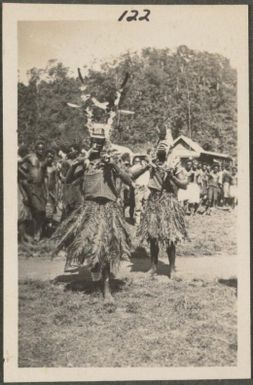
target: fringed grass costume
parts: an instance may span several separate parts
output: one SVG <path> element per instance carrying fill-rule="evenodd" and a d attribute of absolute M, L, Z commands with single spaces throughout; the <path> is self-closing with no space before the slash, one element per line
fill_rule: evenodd
<path fill-rule="evenodd" d="M 109 164 L 104 164 L 100 159 L 95 161 L 90 161 L 88 166 L 84 169 L 82 178 L 80 178 L 81 189 L 84 199 L 83 203 L 66 218 L 55 233 L 54 238 L 58 239 L 57 251 L 65 247 L 67 254 L 67 266 L 81 266 L 85 262 L 90 270 L 98 273 L 102 271 L 106 263 L 109 263 L 110 267 L 114 273 L 116 272 L 123 254 L 129 254 L 130 244 L 130 238 L 127 231 L 122 209 L 117 200 L 117 192 L 115 186 L 116 177 L 124 178 L 124 182 L 131 184 L 131 180 L 125 173 Z"/>
<path fill-rule="evenodd" d="M 138 230 L 138 234 L 140 238 L 140 242 L 153 240 L 157 240 L 161 246 L 165 247 L 187 238 L 187 234 L 184 217 L 184 210 L 177 198 L 177 187 L 173 181 L 167 176 L 164 164 L 160 164 L 159 161 L 156 161 L 156 167 L 151 169 L 150 180 L 148 186 L 150 190 L 150 194 L 147 201 L 142 214 L 140 226 Z M 172 169 L 172 172 L 177 178 L 183 170 L 178 162 Z"/>

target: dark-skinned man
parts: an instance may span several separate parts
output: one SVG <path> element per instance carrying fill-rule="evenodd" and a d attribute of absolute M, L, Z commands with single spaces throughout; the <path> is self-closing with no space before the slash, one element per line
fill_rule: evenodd
<path fill-rule="evenodd" d="M 33 224 L 33 235 L 36 242 L 40 241 L 45 220 L 46 196 L 46 190 L 45 181 L 46 173 L 45 150 L 45 143 L 42 141 L 38 141 L 35 146 L 35 151 L 29 154 L 19 161 L 19 169 L 26 172 L 26 179 L 25 177 L 27 191 L 28 203 L 31 212 Z"/>

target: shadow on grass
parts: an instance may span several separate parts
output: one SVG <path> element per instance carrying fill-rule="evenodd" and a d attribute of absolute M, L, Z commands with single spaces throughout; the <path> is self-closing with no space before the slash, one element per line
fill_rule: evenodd
<path fill-rule="evenodd" d="M 150 268 L 150 259 L 148 258 L 131 258 L 132 265 L 131 268 L 131 272 L 148 272 L 148 271 Z M 158 275 L 168 276 L 169 267 L 168 264 L 164 263 L 163 261 L 159 260 L 158 263 Z"/>
<path fill-rule="evenodd" d="M 235 289 L 235 294 L 237 297 L 237 289 L 238 287 L 237 282 L 237 278 L 230 278 L 228 279 L 218 279 L 218 281 L 219 283 Z"/>
<path fill-rule="evenodd" d="M 149 259 L 149 256 L 146 249 L 144 247 L 138 246 L 137 246 L 133 252 L 132 251 L 131 258 L 140 258 Z"/>
<path fill-rule="evenodd" d="M 54 284 L 65 283 L 65 291 L 85 292 L 85 294 L 89 294 L 99 291 L 97 290 L 102 290 L 102 281 L 92 281 L 90 273 L 86 268 L 81 268 L 79 273 L 75 273 L 60 275 L 56 277 L 53 281 Z M 122 280 L 116 279 L 113 276 L 111 279 L 111 284 L 110 284 L 112 292 L 116 292 L 121 290 L 126 283 L 126 282 Z"/>
<path fill-rule="evenodd" d="M 232 287 L 237 289 L 237 278 L 231 278 L 229 279 L 218 279 L 218 282 L 221 284 L 225 285 L 229 287 Z"/>

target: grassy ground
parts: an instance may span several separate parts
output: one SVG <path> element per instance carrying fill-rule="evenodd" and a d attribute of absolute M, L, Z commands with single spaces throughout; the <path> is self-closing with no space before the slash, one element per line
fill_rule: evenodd
<path fill-rule="evenodd" d="M 190 256 L 209 256 L 221 254 L 226 255 L 237 255 L 236 226 L 236 213 L 225 211 L 221 209 L 217 209 L 210 215 L 205 215 L 185 216 L 189 239 L 189 240 L 178 245 L 177 250 L 177 255 Z"/>
<path fill-rule="evenodd" d="M 188 216 L 186 217 L 188 232 L 189 232 L 190 242 L 185 242 L 178 246 L 178 255 L 191 255 L 195 256 L 204 255 L 214 255 L 221 254 L 232 255 L 237 253 L 236 216 L 235 212 L 229 212 L 218 209 L 210 216 L 202 215 Z"/>
<path fill-rule="evenodd" d="M 187 256 L 199 256 L 223 254 L 224 255 L 234 255 L 237 253 L 236 238 L 236 212 L 229 212 L 218 209 L 209 216 L 204 215 L 186 216 L 186 222 L 189 236 L 189 240 L 179 245 L 177 249 L 177 254 Z M 20 246 L 19 251 L 19 255 L 25 257 L 34 257 L 47 258 L 52 254 L 53 244 L 50 242 L 44 242 L 39 248 L 35 245 L 29 245 L 29 247 Z M 135 230 L 133 226 L 129 226 L 129 230 L 132 235 L 134 245 L 137 246 L 137 241 L 134 236 Z"/>
<path fill-rule="evenodd" d="M 115 305 L 104 305 L 97 284 L 91 282 L 88 276 L 63 276 L 54 282 L 22 279 L 19 284 L 19 367 L 35 367 L 144 366 L 236 366 L 237 352 L 236 279 L 226 280 L 185 279 L 182 275 L 172 281 L 162 274 L 155 279 L 148 278 L 145 273 L 137 273 L 133 271 L 129 275 L 113 281 L 113 294 L 115 298 Z M 235 214 L 218 212 L 211 216 L 199 216 L 188 218 L 191 241 L 180 246 L 179 254 L 195 256 L 224 254 L 229 255 L 236 254 L 235 233 Z M 45 249 L 39 256 L 43 257 L 49 252 Z"/>
<path fill-rule="evenodd" d="M 235 289 L 218 283 L 207 283 L 199 281 L 188 283 L 181 281 L 164 281 L 145 279 L 137 282 L 114 282 L 115 305 L 104 305 L 98 292 L 92 284 L 78 285 L 65 291 L 62 285 L 53 285 L 48 282 L 34 281 L 23 281 L 20 285 L 20 325 L 19 366 L 72 367 L 105 366 L 211 366 L 236 365 L 236 302 Z"/>

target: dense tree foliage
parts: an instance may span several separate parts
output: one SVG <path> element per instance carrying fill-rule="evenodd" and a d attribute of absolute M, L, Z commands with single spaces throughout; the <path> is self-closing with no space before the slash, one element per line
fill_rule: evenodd
<path fill-rule="evenodd" d="M 86 91 L 102 102 L 113 99 L 125 73 L 129 72 L 130 78 L 125 89 L 120 108 L 134 111 L 135 115 L 121 115 L 115 122 L 115 128 L 113 132 L 113 141 L 119 144 L 127 145 L 133 149 L 140 150 L 151 146 L 157 139 L 157 128 L 162 126 L 165 122 L 170 125 L 174 137 L 183 134 L 189 136 L 209 150 L 224 152 L 236 156 L 237 128 L 237 75 L 235 70 L 231 67 L 228 59 L 220 55 L 194 51 L 184 46 L 179 46 L 175 53 L 167 49 L 158 50 L 151 48 L 143 49 L 141 54 L 133 53 L 127 53 L 111 63 L 102 64 L 100 71 L 88 70 L 85 77 Z M 38 138 L 42 137 L 52 144 L 70 144 L 74 142 L 80 143 L 83 138 L 88 135 L 85 116 L 82 110 L 68 107 L 67 102 L 80 104 L 80 79 L 70 74 L 69 69 L 55 60 L 51 60 L 45 69 L 32 68 L 29 72 L 29 81 L 27 85 L 19 82 L 18 87 L 18 130 L 19 142 L 24 142 L 30 145 Z M 95 109 L 96 120 L 104 119 L 100 109 Z"/>

